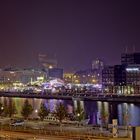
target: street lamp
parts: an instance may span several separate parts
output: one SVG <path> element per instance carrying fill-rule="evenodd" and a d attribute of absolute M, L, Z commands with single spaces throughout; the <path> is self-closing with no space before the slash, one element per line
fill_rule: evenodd
<path fill-rule="evenodd" d="M 5 108 L 2 106 L 1 109 L 2 110 Z"/>
<path fill-rule="evenodd" d="M 38 110 L 36 108 L 35 113 L 38 113 Z"/>

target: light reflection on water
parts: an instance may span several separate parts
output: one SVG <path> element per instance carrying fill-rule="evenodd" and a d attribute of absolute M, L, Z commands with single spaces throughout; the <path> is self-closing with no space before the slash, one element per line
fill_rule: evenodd
<path fill-rule="evenodd" d="M 57 105 L 57 104 L 61 102 L 62 103 L 66 106 L 68 113 L 72 113 L 76 110 L 77 106 L 77 102 L 81 102 L 80 103 L 81 108 L 85 111 L 86 117 L 86 118 L 90 118 L 90 124 L 100 125 L 103 124 L 107 124 L 112 123 L 112 119 L 118 119 L 118 123 L 121 125 L 131 125 L 136 126 L 140 125 L 140 104 L 124 103 L 112 103 L 97 101 L 98 102 L 92 101 L 83 101 L 69 100 L 65 100 L 47 99 L 41 99 L 32 98 L 28 99 L 34 110 L 31 116 L 32 117 L 37 117 L 37 113 L 40 107 L 41 102 L 45 103 L 46 107 L 50 109 L 52 113 L 54 111 Z M 17 112 L 16 116 L 21 116 L 21 113 L 20 113 L 25 100 L 27 99 L 23 98 L 15 98 L 1 97 L 0 100 L 3 104 L 8 104 L 11 100 L 15 104 Z"/>

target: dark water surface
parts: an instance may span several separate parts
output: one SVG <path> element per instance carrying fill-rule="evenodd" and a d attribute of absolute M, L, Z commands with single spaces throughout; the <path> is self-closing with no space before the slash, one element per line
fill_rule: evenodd
<path fill-rule="evenodd" d="M 90 118 L 90 124 L 98 125 L 103 124 L 107 124 L 112 123 L 112 119 L 118 119 L 118 124 L 121 125 L 126 125 L 139 126 L 140 124 L 140 104 L 126 103 L 107 102 L 95 101 L 88 101 L 70 100 L 65 100 L 47 99 L 38 99 L 32 98 L 28 99 L 34 110 L 31 116 L 32 117 L 37 117 L 38 111 L 42 102 L 45 103 L 46 107 L 48 108 L 53 112 L 55 109 L 58 103 L 62 102 L 65 106 L 66 107 L 68 112 L 72 114 L 77 107 L 77 103 L 80 102 L 80 106 L 84 109 L 86 116 L 85 118 Z M 7 103 L 12 102 L 14 103 L 17 110 L 17 112 L 16 116 L 21 116 L 21 114 L 20 113 L 25 100 L 25 98 L 15 98 L 1 97 L 0 100 L 3 104 L 9 104 Z"/>

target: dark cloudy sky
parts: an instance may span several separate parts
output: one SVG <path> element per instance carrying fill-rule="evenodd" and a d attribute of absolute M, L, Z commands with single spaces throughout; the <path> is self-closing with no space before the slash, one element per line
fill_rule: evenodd
<path fill-rule="evenodd" d="M 96 58 L 100 58 L 104 60 L 106 64 L 120 64 L 120 57 L 121 53 L 125 51 L 125 47 L 128 46 L 130 52 L 135 45 L 136 50 L 140 52 L 140 5 L 138 1 L 132 0 L 90 0 L 92 1 L 84 0 L 63 0 L 65 1 L 57 0 L 1 0 L 0 3 L 0 67 L 9 66 L 17 66 L 21 67 L 26 66 L 38 66 L 38 54 L 41 53 L 48 54 L 53 57 L 55 56 L 58 60 L 60 68 L 64 66 L 65 70 L 80 69 L 85 69 L 86 67 L 90 67 L 92 60 Z"/>

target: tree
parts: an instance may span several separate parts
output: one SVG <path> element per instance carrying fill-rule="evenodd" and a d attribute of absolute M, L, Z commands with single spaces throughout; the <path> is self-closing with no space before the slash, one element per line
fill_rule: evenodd
<path fill-rule="evenodd" d="M 65 106 L 61 103 L 57 105 L 55 113 L 56 118 L 59 120 L 60 124 L 63 122 L 61 121 L 67 117 L 67 112 Z"/>
<path fill-rule="evenodd" d="M 22 108 L 22 109 L 21 113 L 24 118 L 26 119 L 30 116 L 28 115 L 31 115 L 33 111 L 33 106 L 32 108 L 31 103 L 30 105 L 27 99 L 26 99 Z"/>
<path fill-rule="evenodd" d="M 11 116 L 15 114 L 17 110 L 16 109 L 15 104 L 12 100 L 11 98 L 9 101 L 9 105 L 7 106 L 9 106 L 7 111 L 10 118 L 11 117 L 13 117 Z"/>
<path fill-rule="evenodd" d="M 105 106 L 102 106 L 102 109 L 100 111 L 100 116 L 101 124 L 107 126 L 108 126 L 108 121 L 109 117 L 108 119 L 109 115 L 108 110 L 105 109 Z"/>
<path fill-rule="evenodd" d="M 12 115 L 16 113 L 16 109 L 15 104 L 11 98 L 9 98 L 8 103 L 6 98 L 5 98 L 4 99 L 3 113 L 3 116 L 7 117 L 5 116 L 12 117 Z"/>
<path fill-rule="evenodd" d="M 44 103 L 41 103 L 40 109 L 39 110 L 38 115 L 42 121 L 43 121 L 46 116 L 48 116 L 48 115 L 50 111 L 51 110 L 47 109 Z"/>
<path fill-rule="evenodd" d="M 8 107 L 7 98 L 4 98 L 4 102 L 3 106 L 4 104 L 3 109 L 4 109 L 3 114 L 4 117 L 8 116 Z"/>
<path fill-rule="evenodd" d="M 80 123 L 83 119 L 84 121 L 85 115 L 85 113 L 83 109 L 81 108 L 80 101 L 78 101 L 77 104 L 77 108 L 75 112 L 76 118 L 79 122 Z"/>

